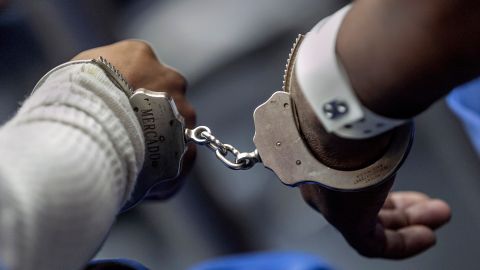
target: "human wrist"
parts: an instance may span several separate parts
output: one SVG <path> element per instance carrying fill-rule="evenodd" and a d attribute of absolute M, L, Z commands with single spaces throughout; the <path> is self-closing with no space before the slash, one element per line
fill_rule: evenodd
<path fill-rule="evenodd" d="M 406 92 L 392 86 L 397 78 L 394 74 L 391 78 L 387 76 L 376 78 L 376 65 L 365 62 L 360 63 L 356 43 L 351 42 L 358 39 L 358 43 L 362 44 L 362 37 L 351 30 L 357 27 L 350 22 L 351 15 L 357 16 L 356 4 L 344 8 L 318 24 L 304 39 L 301 45 L 297 63 L 297 75 L 295 79 L 301 87 L 296 91 L 292 90 L 292 95 L 298 109 L 299 126 L 305 139 L 317 158 L 329 166 L 347 170 L 365 167 L 378 160 L 387 149 L 393 133 L 393 127 L 397 126 L 418 113 L 431 103 L 426 100 L 417 99 L 409 104 L 411 91 Z M 321 104 L 333 97 L 342 100 L 347 100 L 348 112 L 342 122 L 325 119 L 324 109 Z M 363 118 L 357 123 L 352 119 L 350 123 L 344 121 L 357 116 L 357 106 L 363 113 Z M 371 136 L 355 135 L 358 130 L 371 133 Z M 383 128 L 377 128 L 378 121 L 390 123 L 386 125 L 382 123 Z M 344 125 L 350 129 L 345 132 L 345 128 L 339 129 L 334 126 Z M 317 90 L 320 88 L 334 90 Z M 373 121 L 373 129 L 369 126 Z M 353 131 L 351 123 L 355 123 Z M 364 126 L 368 126 L 368 130 L 364 130 Z M 331 69 L 325 69 L 326 65 Z"/>
<path fill-rule="evenodd" d="M 381 158 L 387 148 L 391 136 L 388 131 L 406 122 L 405 120 L 389 119 L 374 113 L 362 104 L 351 85 L 348 76 L 344 71 L 336 50 L 336 43 L 338 31 L 346 14 L 351 10 L 353 6 L 349 5 L 319 23 L 304 37 L 300 37 L 292 53 L 296 53 L 293 59 L 294 63 L 294 68 L 287 69 L 286 86 L 292 94 L 296 105 L 300 128 L 308 144 L 312 149 L 318 159 L 328 166 L 345 170 L 353 170 L 366 167 Z M 344 111 L 336 111 L 334 103 L 343 104 Z"/>
<path fill-rule="evenodd" d="M 380 158 L 388 148 L 391 137 L 390 132 L 372 138 L 361 140 L 356 140 L 344 139 L 327 132 L 313 110 L 303 94 L 298 88 L 293 88 L 291 94 L 296 106 L 296 113 L 299 121 L 299 129 L 306 143 L 309 147 L 312 153 L 319 161 L 332 168 L 343 170 L 352 170 L 366 167 Z"/>
<path fill-rule="evenodd" d="M 378 213 L 384 203 L 395 180 L 395 176 L 391 176 L 380 184 L 362 192 L 345 192 L 329 189 L 319 185 L 305 184 L 300 186 L 302 196 L 307 203 L 313 208 L 320 212 L 325 218 L 331 224 L 347 238 L 354 238 L 358 236 L 367 234 L 373 230 L 377 219 Z"/>

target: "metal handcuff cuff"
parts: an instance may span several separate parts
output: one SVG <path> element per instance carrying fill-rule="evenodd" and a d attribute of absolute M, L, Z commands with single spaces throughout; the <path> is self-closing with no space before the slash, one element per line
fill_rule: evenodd
<path fill-rule="evenodd" d="M 117 87 L 126 94 L 142 128 L 146 146 L 144 165 L 138 178 L 142 183 L 141 187 L 136 187 L 131 199 L 123 209 L 127 209 L 138 203 L 156 184 L 172 180 L 180 175 L 183 158 L 189 143 L 207 146 L 224 165 L 233 170 L 249 170 L 257 163 L 261 163 L 276 174 L 283 184 L 290 186 L 297 186 L 303 183 L 315 183 L 330 189 L 344 191 L 358 191 L 377 185 L 396 173 L 409 152 L 413 137 L 413 123 L 408 123 L 396 128 L 388 148 L 382 157 L 372 164 L 364 168 L 356 170 L 344 171 L 328 167 L 316 159 L 300 134 L 295 105 L 290 95 L 291 89 L 299 89 L 294 70 L 298 48 L 303 39 L 301 34 L 295 42 L 288 59 L 284 76 L 283 91 L 276 92 L 264 103 L 257 107 L 253 114 L 255 127 L 254 143 L 257 149 L 251 152 L 241 152 L 232 145 L 223 143 L 215 137 L 209 128 L 205 126 L 188 129 L 172 98 L 166 92 L 157 92 L 144 89 L 133 90 L 117 69 L 104 58 L 72 62 L 65 64 L 92 63 L 100 67 Z M 62 65 L 51 71 L 59 69 Z"/>

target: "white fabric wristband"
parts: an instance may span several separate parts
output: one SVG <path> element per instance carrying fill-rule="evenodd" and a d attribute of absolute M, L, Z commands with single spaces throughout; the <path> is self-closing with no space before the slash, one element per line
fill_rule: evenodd
<path fill-rule="evenodd" d="M 299 49 L 295 66 L 297 80 L 306 98 L 327 131 L 341 137 L 351 139 L 364 139 L 376 136 L 403 124 L 409 120 L 393 119 L 378 115 L 362 105 L 352 88 L 347 75 L 337 57 L 336 50 L 337 35 L 342 22 L 352 5 L 348 5 L 334 14 L 318 23 L 305 37 Z"/>

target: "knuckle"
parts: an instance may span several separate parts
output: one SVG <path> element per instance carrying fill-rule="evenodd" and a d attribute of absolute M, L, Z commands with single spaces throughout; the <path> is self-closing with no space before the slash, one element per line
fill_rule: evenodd
<path fill-rule="evenodd" d="M 175 70 L 171 70 L 168 72 L 167 79 L 169 84 L 173 89 L 182 91 L 182 93 L 185 93 L 188 85 L 188 83 L 185 77 L 176 71 Z"/>
<path fill-rule="evenodd" d="M 135 43 L 137 43 L 133 40 L 121 40 L 123 41 L 119 41 L 116 43 L 111 45 L 114 46 L 119 46 L 129 48 L 135 46 Z"/>
<path fill-rule="evenodd" d="M 134 41 L 136 42 L 139 49 L 140 50 L 149 54 L 154 54 L 154 51 L 151 45 L 144 41 L 138 40 Z"/>
<path fill-rule="evenodd" d="M 133 39 L 127 39 L 129 40 L 124 40 L 119 42 L 118 44 L 122 45 L 128 48 L 130 48 L 142 54 L 154 55 L 154 51 L 151 45 L 145 41 L 141 40 Z"/>

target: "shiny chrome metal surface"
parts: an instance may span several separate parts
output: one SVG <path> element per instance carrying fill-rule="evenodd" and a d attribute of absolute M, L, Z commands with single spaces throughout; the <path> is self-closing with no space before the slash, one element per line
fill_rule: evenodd
<path fill-rule="evenodd" d="M 224 165 L 233 170 L 247 170 L 253 167 L 256 163 L 260 162 L 260 158 L 256 149 L 252 152 L 241 152 L 230 144 L 224 144 L 212 134 L 211 130 L 207 127 L 203 126 L 199 126 L 194 129 L 185 129 L 185 137 L 188 142 L 193 142 L 199 145 L 204 145 L 214 152 L 216 156 Z M 232 161 L 227 158 L 229 153 L 233 155 L 235 159 Z"/>
<path fill-rule="evenodd" d="M 127 80 L 125 78 L 117 68 L 106 59 L 105 58 L 100 56 L 98 59 L 95 59 L 91 61 L 93 62 L 100 66 L 106 73 L 113 83 L 127 95 L 127 97 L 131 97 L 134 92 L 133 87 L 131 87 Z"/>
<path fill-rule="evenodd" d="M 290 92 L 291 82 L 292 84 L 292 78 L 294 74 L 293 71 L 293 67 L 295 63 L 297 53 L 299 48 L 301 44 L 304 39 L 304 35 L 300 34 L 296 39 L 292 47 L 288 57 L 284 73 L 282 90 L 286 92 Z"/>
<path fill-rule="evenodd" d="M 70 61 L 60 65 L 52 69 L 47 73 L 38 81 L 30 95 L 33 95 L 37 88 L 41 86 L 48 78 L 54 72 L 66 67 L 74 65 L 90 64 L 94 64 L 101 68 L 112 82 L 116 86 L 125 93 L 126 97 L 131 97 L 134 91 L 127 81 L 117 68 L 116 68 L 109 62 L 103 57 L 99 57 L 98 59 L 82 60 Z"/>
<path fill-rule="evenodd" d="M 144 194 L 155 185 L 161 182 L 170 180 L 175 178 L 180 174 L 182 161 L 186 148 L 184 133 L 185 126 L 183 118 L 178 111 L 174 102 L 168 94 L 163 92 L 155 92 L 144 89 L 137 89 L 130 99 L 130 102 L 143 131 L 145 142 L 145 158 L 144 165 L 138 179 L 139 183 L 136 188 L 132 197 L 136 200 L 128 203 L 130 207 L 143 197 L 139 194 Z"/>
<path fill-rule="evenodd" d="M 341 171 L 326 166 L 317 160 L 310 152 L 299 132 L 295 121 L 290 94 L 285 92 L 275 92 L 269 100 L 257 108 L 254 113 L 255 131 L 254 142 L 262 159 L 264 166 L 274 171 L 283 183 L 290 186 L 295 186 L 304 182 L 314 182 L 333 189 L 344 190 L 360 190 L 378 184 L 396 172 L 409 151 L 412 139 L 413 124 L 409 123 L 396 129 L 390 146 L 384 156 L 368 167 L 352 171 Z"/>

